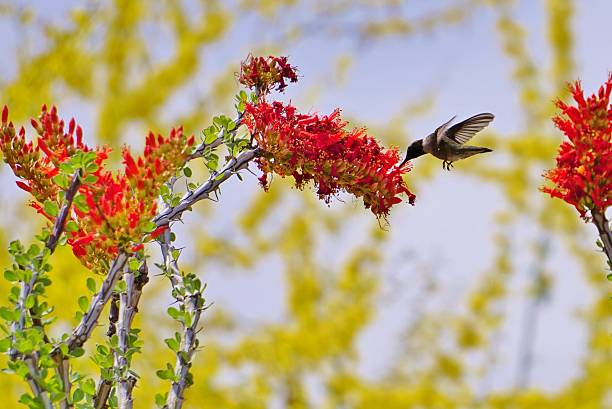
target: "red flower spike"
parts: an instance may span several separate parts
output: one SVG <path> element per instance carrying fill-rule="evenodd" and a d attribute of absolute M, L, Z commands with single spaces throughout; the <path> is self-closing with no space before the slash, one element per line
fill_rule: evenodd
<path fill-rule="evenodd" d="M 287 57 L 278 57 L 270 56 L 266 58 L 249 55 L 241 64 L 241 68 L 238 80 L 242 84 L 250 88 L 255 88 L 261 94 L 266 94 L 276 87 L 277 91 L 282 92 L 287 86 L 286 80 L 293 82 L 297 82 L 297 70 L 287 62 Z"/>
<path fill-rule="evenodd" d="M 576 105 L 572 106 L 560 101 L 556 101 L 561 114 L 553 118 L 553 123 L 569 138 L 560 145 L 555 167 L 544 174 L 545 178 L 552 182 L 553 186 L 540 188 L 541 190 L 574 206 L 583 218 L 587 218 L 587 211 L 597 210 L 605 214 L 605 209 L 612 204 L 612 105 L 610 105 L 610 97 L 612 90 L 612 73 L 597 93 L 585 98 L 583 89 L 578 81 L 570 85 L 569 89 Z"/>
<path fill-rule="evenodd" d="M 346 130 L 346 122 L 342 121 L 338 109 L 328 116 L 306 115 L 297 113 L 295 107 L 277 102 L 270 104 L 264 101 L 256 105 L 247 104 L 245 112 L 244 122 L 264 153 L 256 162 L 264 174 L 259 180 L 263 187 L 267 188 L 267 173 L 276 173 L 283 177 L 294 176 L 296 187 L 301 188 L 310 181 L 314 183 L 320 198 L 328 203 L 335 194 L 344 191 L 363 198 L 365 207 L 370 209 L 377 217 L 386 217 L 391 207 L 401 201 L 400 195 L 405 194 L 412 205 L 416 198 L 409 190 L 401 176 L 410 170 L 409 166 L 397 167 L 400 160 L 397 149 L 383 149 L 375 139 L 365 133 L 364 129 Z"/>
<path fill-rule="evenodd" d="M 138 252 L 144 237 L 155 237 L 148 231 L 149 222 L 155 215 L 157 208 L 156 201 L 161 185 L 181 168 L 191 153 L 194 137 L 186 137 L 179 127 L 166 136 L 148 136 L 144 155 L 136 158 L 125 147 L 123 152 L 125 173 L 111 173 L 103 167 L 111 149 L 99 146 L 92 151 L 96 154 L 94 162 L 99 167 L 92 174 L 97 177 L 95 182 L 82 184 L 77 192 L 84 197 L 87 208 L 73 206 L 70 219 L 77 224 L 77 230 L 69 233 L 67 243 L 72 246 L 73 252 L 85 266 L 96 271 L 118 254 L 119 249 Z M 55 106 L 49 112 L 44 105 L 39 119 L 31 121 L 39 136 L 35 147 L 25 140 L 25 130 L 21 130 L 16 137 L 13 125 L 3 123 L 0 129 L 0 148 L 4 161 L 8 163 L 18 178 L 17 185 L 30 193 L 37 200 L 30 205 L 53 223 L 53 218 L 44 212 L 43 203 L 48 200 L 56 201 L 58 205 L 60 187 L 55 184 L 53 177 L 58 174 L 60 164 L 78 152 L 92 152 L 82 141 L 82 128 L 73 120 L 67 122 L 67 133 L 64 133 L 64 122 L 59 118 Z M 158 229 L 155 233 L 159 234 L 164 229 Z"/>
<path fill-rule="evenodd" d="M 2 124 L 4 125 L 7 123 L 8 119 L 8 108 L 5 104 L 2 111 Z"/>

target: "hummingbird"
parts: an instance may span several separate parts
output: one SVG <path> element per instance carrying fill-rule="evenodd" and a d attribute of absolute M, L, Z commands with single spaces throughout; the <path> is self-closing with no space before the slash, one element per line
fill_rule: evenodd
<path fill-rule="evenodd" d="M 462 159 L 481 153 L 491 152 L 491 149 L 484 147 L 465 145 L 474 135 L 483 129 L 494 119 L 494 115 L 490 113 L 480 113 L 454 125 L 449 127 L 450 123 L 457 117 L 455 116 L 445 123 L 440 126 L 432 133 L 423 139 L 416 140 L 408 147 L 406 156 L 404 160 L 399 166 L 403 165 L 409 160 L 428 153 L 443 161 L 442 168 L 448 170 L 453 167 L 453 162 Z"/>

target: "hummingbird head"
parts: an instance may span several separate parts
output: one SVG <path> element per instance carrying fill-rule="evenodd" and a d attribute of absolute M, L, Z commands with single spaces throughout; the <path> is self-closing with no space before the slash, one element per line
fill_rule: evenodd
<path fill-rule="evenodd" d="M 420 139 L 411 143 L 408 148 L 406 156 L 405 161 L 418 157 L 425 154 L 424 150 L 423 149 L 423 141 L 424 140 Z"/>

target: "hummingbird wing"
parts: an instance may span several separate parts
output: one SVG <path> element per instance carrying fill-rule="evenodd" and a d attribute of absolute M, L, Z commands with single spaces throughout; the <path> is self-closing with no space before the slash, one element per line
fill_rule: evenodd
<path fill-rule="evenodd" d="M 447 129 L 450 124 L 456 117 L 457 116 L 453 116 L 453 117 L 443 124 L 438 127 L 435 131 L 434 133 L 436 137 L 436 142 L 439 144 L 442 140 L 445 135 L 446 135 Z"/>
<path fill-rule="evenodd" d="M 486 127 L 494 119 L 494 115 L 490 113 L 480 113 L 454 125 L 448 129 L 445 135 L 448 138 L 462 145 L 469 141 L 474 135 Z"/>

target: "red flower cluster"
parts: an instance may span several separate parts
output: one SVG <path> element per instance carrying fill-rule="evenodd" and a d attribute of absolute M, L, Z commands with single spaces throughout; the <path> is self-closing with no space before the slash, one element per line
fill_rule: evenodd
<path fill-rule="evenodd" d="M 160 228 L 152 233 L 150 222 L 156 211 L 156 200 L 160 186 L 183 166 L 194 146 L 194 137 L 186 137 L 181 128 L 172 130 L 167 138 L 149 134 L 143 156 L 135 159 L 126 147 L 123 152 L 124 173 L 114 173 L 104 169 L 103 162 L 107 159 L 110 148 L 98 148 L 94 149 L 95 157 L 90 156 L 81 172 L 83 182 L 79 188 L 69 221 L 77 226 L 68 232 L 68 242 L 72 247 L 74 254 L 89 268 L 96 270 L 104 268 L 106 263 L 122 249 L 129 251 L 137 251 L 142 248 L 143 238 L 150 232 L 149 238 L 160 232 Z M 58 118 L 57 111 L 54 106 L 49 113 L 44 106 L 39 121 L 32 120 L 32 124 L 39 134 L 36 146 L 25 140 L 25 130 L 21 128 L 17 137 L 13 124 L 8 122 L 8 111 L 5 106 L 2 116 L 2 126 L 0 130 L 0 146 L 4 159 L 22 181 L 17 182 L 19 186 L 33 195 L 36 200 L 30 204 L 53 223 L 56 219 L 45 210 L 47 202 L 53 202 L 58 208 L 63 203 L 59 192 L 66 189 L 58 185 L 56 176 L 60 173 L 61 165 L 79 152 L 84 153 L 93 151 L 82 142 L 82 132 L 72 119 L 69 124 L 68 132 L 64 134 L 64 122 Z"/>
<path fill-rule="evenodd" d="M 287 62 L 287 57 L 278 57 L 270 56 L 267 58 L 261 57 L 254 57 L 250 55 L 241 64 L 241 70 L 239 76 L 239 82 L 249 88 L 255 88 L 261 94 L 267 93 L 276 86 L 277 90 L 282 92 L 287 86 L 286 80 L 293 82 L 297 82 L 297 76 L 296 69 Z"/>
<path fill-rule="evenodd" d="M 2 114 L 2 123 L 0 129 L 0 149 L 3 153 L 3 159 L 11 168 L 16 176 L 24 180 L 16 182 L 19 187 L 29 192 L 40 202 L 55 198 L 60 189 L 51 179 L 58 174 L 58 166 L 67 160 L 77 151 L 90 152 L 90 148 L 82 143 L 82 130 L 73 119 L 69 122 L 67 133 L 64 133 L 64 122 L 58 118 L 57 111 L 54 106 L 49 112 L 44 104 L 38 121 L 32 119 L 31 123 L 39 135 L 36 146 L 31 142 L 26 142 L 25 135 L 25 129 L 21 127 L 17 136 L 13 124 L 8 122 L 8 109 L 5 105 Z M 98 165 L 107 158 L 108 151 L 104 148 L 98 148 L 96 152 L 96 161 Z"/>
<path fill-rule="evenodd" d="M 544 177 L 552 182 L 555 186 L 541 188 L 544 192 L 559 198 L 576 207 L 582 217 L 586 216 L 587 211 L 595 209 L 603 213 L 612 202 L 612 107 L 609 102 L 612 89 L 612 73 L 605 84 L 600 88 L 598 93 L 586 98 L 579 82 L 570 85 L 570 90 L 577 106 L 571 106 L 561 101 L 556 102 L 562 113 L 553 119 L 554 123 L 570 139 L 561 144 L 556 161 L 557 167 L 545 173 Z"/>
<path fill-rule="evenodd" d="M 409 171 L 409 165 L 398 167 L 399 157 L 397 149 L 383 149 L 373 137 L 366 135 L 364 129 L 346 130 L 347 123 L 341 120 L 338 110 L 327 116 L 308 115 L 297 113 L 295 107 L 277 102 L 270 104 L 262 100 L 257 104 L 247 104 L 244 121 L 263 153 L 262 157 L 258 158 L 258 164 L 264 174 L 260 180 L 265 189 L 267 185 L 267 174 L 273 172 L 282 176 L 294 176 L 297 188 L 302 188 L 308 181 L 314 181 L 319 197 L 328 203 L 333 195 L 341 191 L 345 191 L 363 199 L 365 207 L 370 209 L 378 217 L 385 217 L 393 205 L 402 201 L 399 194 L 406 194 L 410 203 L 414 203 L 415 197 L 409 190 L 401 176 Z"/>

